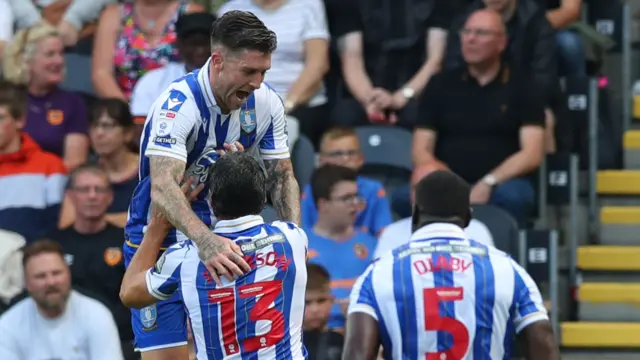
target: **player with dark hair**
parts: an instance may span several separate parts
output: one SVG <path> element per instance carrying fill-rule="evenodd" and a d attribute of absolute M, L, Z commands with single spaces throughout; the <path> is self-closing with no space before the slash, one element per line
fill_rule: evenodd
<path fill-rule="evenodd" d="M 497 359 L 510 358 L 511 340 L 515 331 L 522 338 L 527 360 L 559 360 L 559 350 L 539 290 L 529 275 L 505 253 L 468 239 L 463 230 L 472 218 L 469 203 L 470 188 L 464 180 L 452 172 L 440 170 L 427 175 L 416 185 L 412 224 L 413 234 L 410 243 L 395 249 L 370 265 L 354 286 L 350 303 L 344 360 L 374 360 L 382 344 L 385 359 L 428 360 Z"/>
<path fill-rule="evenodd" d="M 181 303 L 188 312 L 198 360 L 221 359 L 254 359 L 303 360 L 307 355 L 302 342 L 302 328 L 305 303 L 307 236 L 296 224 L 281 221 L 265 224 L 259 215 L 266 203 L 266 177 L 258 161 L 245 152 L 224 155 L 212 168 L 208 182 L 211 195 L 211 207 L 218 220 L 214 229 L 217 234 L 232 239 L 244 252 L 251 269 L 247 274 L 231 281 L 224 279 L 222 285 L 215 284 L 199 257 L 197 244 L 189 240 L 171 246 L 156 263 L 157 256 L 162 243 L 171 226 L 164 217 L 154 210 L 143 241 L 127 270 L 122 283 L 120 298 L 126 306 L 141 308 L 170 297 L 175 293 L 181 293 Z M 190 181 L 183 186 L 183 191 L 189 193 Z M 193 198 L 203 185 L 187 197 Z"/>
<path fill-rule="evenodd" d="M 263 82 L 265 72 L 270 68 L 271 56 L 277 45 L 276 36 L 254 15 L 248 12 L 233 11 L 224 15 L 213 23 L 211 37 L 211 56 L 205 65 L 171 84 L 152 106 L 146 119 L 141 139 L 140 182 L 133 195 L 129 209 L 129 218 L 125 230 L 125 262 L 127 266 L 139 246 L 148 223 L 151 206 L 156 207 L 176 229 L 170 230 L 162 246 L 163 250 L 177 242 L 181 243 L 188 239 L 198 245 L 199 253 L 213 281 L 221 285 L 223 276 L 229 280 L 250 270 L 237 243 L 209 231 L 215 217 L 205 196 L 209 189 L 205 189 L 191 205 L 179 188 L 184 177 L 194 177 L 196 184 L 206 184 L 209 168 L 219 159 L 222 150 L 232 151 L 256 149 L 264 161 L 268 176 L 267 185 L 280 218 L 298 224 L 300 220 L 300 196 L 289 156 L 284 108 L 279 96 Z M 178 294 L 142 310 L 132 310 L 132 321 L 137 349 L 143 352 L 143 359 L 181 359 L 187 356 L 186 316 Z"/>

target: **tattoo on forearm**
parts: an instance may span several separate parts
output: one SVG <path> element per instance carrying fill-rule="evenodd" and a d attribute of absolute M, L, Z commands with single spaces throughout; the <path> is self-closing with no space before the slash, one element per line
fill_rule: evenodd
<path fill-rule="evenodd" d="M 185 168 L 185 164 L 178 160 L 172 158 L 159 156 L 152 156 L 150 159 L 150 166 L 152 181 L 152 199 L 153 205 L 159 208 L 169 221 L 174 226 L 197 244 L 206 239 L 210 232 L 206 225 L 201 221 L 193 211 L 189 202 L 180 189 L 180 184 L 183 180 Z"/>
<path fill-rule="evenodd" d="M 282 220 L 289 221 L 299 225 L 301 221 L 300 210 L 300 196 L 299 187 L 293 173 L 292 163 L 290 159 L 280 159 L 278 160 L 271 160 L 265 161 L 265 166 L 267 173 L 268 188 L 269 188 L 272 202 L 279 215 Z"/>

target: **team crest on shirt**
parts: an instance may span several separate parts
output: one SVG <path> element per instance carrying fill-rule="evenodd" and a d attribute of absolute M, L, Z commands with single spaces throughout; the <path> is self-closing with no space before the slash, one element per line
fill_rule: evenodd
<path fill-rule="evenodd" d="M 151 331 L 157 328 L 157 312 L 156 305 L 154 304 L 140 310 L 140 317 L 143 327 L 142 331 Z"/>
<path fill-rule="evenodd" d="M 64 112 L 61 110 L 53 109 L 47 111 L 47 121 L 52 125 L 56 126 L 62 124 L 64 120 Z"/>
<path fill-rule="evenodd" d="M 360 259 L 366 259 L 368 256 L 368 252 L 369 254 L 367 247 L 362 244 L 359 244 L 359 243 L 354 246 L 354 251 L 356 256 Z"/>
<path fill-rule="evenodd" d="M 122 250 L 121 252 L 120 248 L 114 247 L 110 247 L 105 250 L 104 255 L 104 260 L 106 264 L 112 267 L 118 265 L 121 261 L 123 257 Z"/>
<path fill-rule="evenodd" d="M 246 133 L 252 133 L 256 130 L 257 118 L 255 109 L 241 109 L 239 116 L 239 120 L 242 131 Z"/>

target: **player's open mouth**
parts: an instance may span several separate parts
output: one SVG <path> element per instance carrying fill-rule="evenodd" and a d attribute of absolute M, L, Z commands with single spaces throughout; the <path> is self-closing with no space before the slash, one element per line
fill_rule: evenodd
<path fill-rule="evenodd" d="M 245 101 L 249 95 L 249 93 L 245 91 L 239 90 L 237 91 L 236 92 L 236 97 L 241 101 Z"/>

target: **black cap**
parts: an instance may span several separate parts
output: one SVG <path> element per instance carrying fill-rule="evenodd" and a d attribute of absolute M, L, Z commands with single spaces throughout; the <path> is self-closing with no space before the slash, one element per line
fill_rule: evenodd
<path fill-rule="evenodd" d="M 213 14 L 202 12 L 195 13 L 183 14 L 178 19 L 175 26 L 177 36 L 179 39 L 183 39 L 193 33 L 202 33 L 208 35 L 211 33 L 212 25 L 216 18 Z"/>
<path fill-rule="evenodd" d="M 456 174 L 450 171 L 444 170 L 439 170 L 433 172 L 426 176 L 417 183 L 415 189 L 415 203 L 420 215 L 440 219 L 449 219 L 456 218 L 463 221 L 469 212 L 470 204 L 470 186 L 466 181 Z"/>

